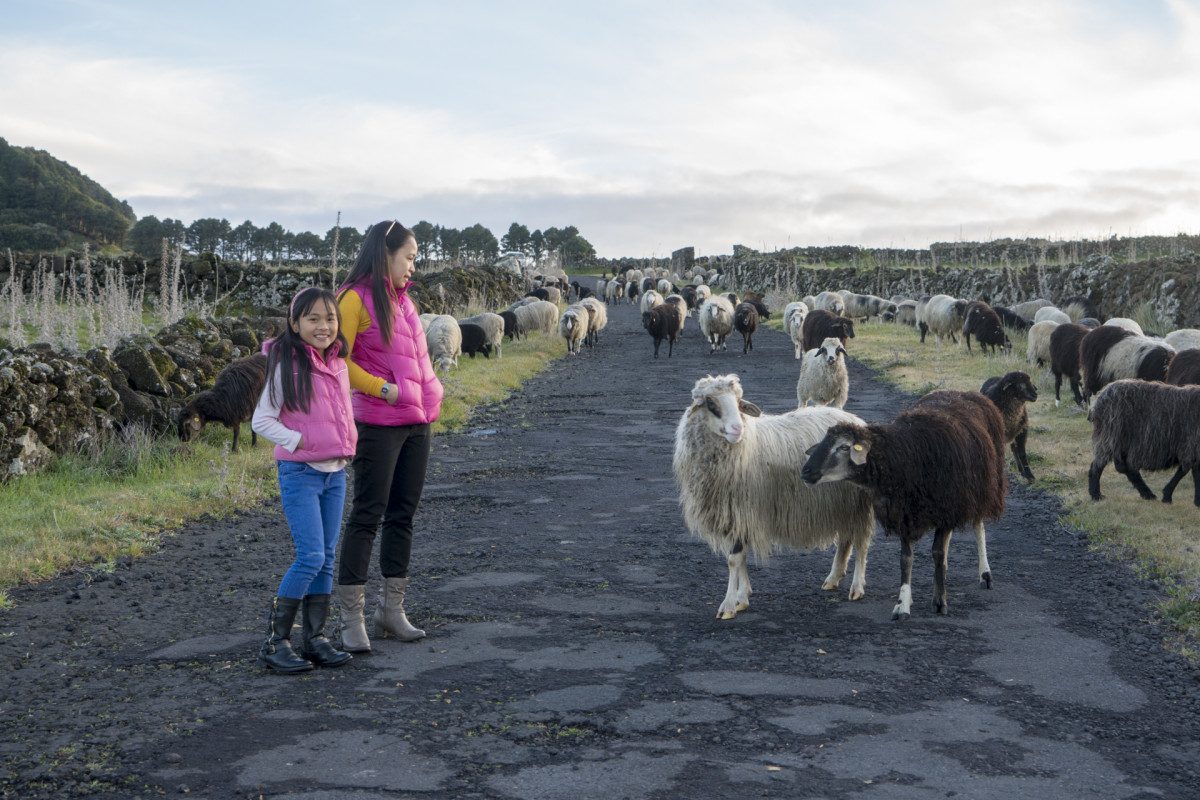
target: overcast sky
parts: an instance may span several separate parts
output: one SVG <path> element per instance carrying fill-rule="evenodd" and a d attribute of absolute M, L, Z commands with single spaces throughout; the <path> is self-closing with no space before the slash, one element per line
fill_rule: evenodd
<path fill-rule="evenodd" d="M 216 216 L 325 232 L 341 209 L 344 222 L 360 227 L 386 217 L 463 227 L 480 221 L 500 236 L 514 219 L 534 228 L 575 224 L 603 256 L 660 255 L 690 243 L 701 253 L 729 252 L 735 242 L 757 247 L 838 244 L 922 247 L 933 241 L 1014 236 L 1087 237 L 1200 231 L 1200 0 L 912 0 L 905 2 L 394 2 L 235 2 L 175 3 L 108 0 L 0 0 L 0 137 L 64 158 L 144 214 L 182 218 Z"/>

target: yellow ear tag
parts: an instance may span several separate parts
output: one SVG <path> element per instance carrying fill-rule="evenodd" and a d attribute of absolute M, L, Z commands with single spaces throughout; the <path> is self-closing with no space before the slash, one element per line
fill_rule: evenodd
<path fill-rule="evenodd" d="M 863 446 L 860 444 L 853 444 L 853 449 L 860 452 L 863 450 Z"/>

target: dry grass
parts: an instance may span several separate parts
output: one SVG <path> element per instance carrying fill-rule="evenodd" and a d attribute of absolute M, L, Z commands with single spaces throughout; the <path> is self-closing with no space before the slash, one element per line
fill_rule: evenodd
<path fill-rule="evenodd" d="M 1157 578 L 1167 587 L 1168 596 L 1162 607 L 1163 614 L 1194 640 L 1200 635 L 1200 519 L 1191 501 L 1190 479 L 1184 479 L 1173 505 L 1142 500 L 1126 479 L 1109 468 L 1101 482 L 1106 499 L 1096 503 L 1087 496 L 1087 471 L 1091 460 L 1090 427 L 1085 411 L 1072 403 L 1069 388 L 1064 381 L 1062 407 L 1054 407 L 1053 379 L 1047 370 L 1025 364 L 1025 340 L 1015 337 L 1012 355 L 987 357 L 955 345 L 920 344 L 914 329 L 880 323 L 856 326 L 857 337 L 849 343 L 852 356 L 880 372 L 883 377 L 904 390 L 920 394 L 936 389 L 977 389 L 986 378 L 1015 370 L 1029 372 L 1039 389 L 1039 400 L 1029 405 L 1031 432 L 1027 448 L 1037 487 L 1052 491 L 1063 498 L 1066 522 L 1088 533 L 1094 546 L 1107 550 L 1116 559 L 1135 557 L 1144 573 Z M 1149 473 L 1149 483 L 1159 487 L 1169 476 L 1164 473 Z"/>

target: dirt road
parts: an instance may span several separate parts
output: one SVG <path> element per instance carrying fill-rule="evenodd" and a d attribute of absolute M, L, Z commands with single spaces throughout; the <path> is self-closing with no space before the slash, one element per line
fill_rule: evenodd
<path fill-rule="evenodd" d="M 290 679 L 264 674 L 254 663 L 268 601 L 291 554 L 283 517 L 272 507 L 226 521 L 200 521 L 168 539 L 158 553 L 104 574 L 76 574 L 12 593 L 17 607 L 0 615 L 0 796 L 7 798 L 196 796 L 347 800 L 390 797 L 641 798 L 1194 798 L 1200 795 L 1200 670 L 1166 651 L 1152 623 L 1155 592 L 1129 569 L 1090 552 L 1080 535 L 1059 525 L 1056 500 L 1014 484 L 1007 514 L 989 530 L 995 589 L 977 589 L 973 541 L 962 536 L 951 546 L 949 617 L 931 612 L 932 572 L 926 539 L 915 562 L 913 618 L 901 624 L 890 620 L 898 578 L 898 543 L 879 537 L 872 551 L 865 600 L 820 591 L 828 554 L 784 554 L 752 570 L 755 592 L 751 610 L 726 623 L 713 618 L 725 588 L 725 565 L 682 528 L 670 468 L 673 430 L 698 375 L 737 371 L 749 398 L 774 413 L 793 406 L 796 365 L 784 335 L 763 330 L 748 358 L 738 348 L 709 357 L 692 320 L 674 358 L 655 361 L 632 306 L 621 306 L 596 350 L 557 362 L 502 406 L 480 411 L 467 433 L 439 437 L 419 521 L 410 612 L 431 634 L 421 644 L 382 643 L 347 667 Z M 853 368 L 850 410 L 869 419 L 886 419 L 912 400 Z"/>

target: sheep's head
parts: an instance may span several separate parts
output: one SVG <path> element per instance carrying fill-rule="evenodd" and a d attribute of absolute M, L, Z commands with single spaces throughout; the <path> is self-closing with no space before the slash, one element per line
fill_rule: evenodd
<path fill-rule="evenodd" d="M 187 442 L 200 433 L 204 426 L 204 420 L 198 412 L 196 412 L 186 407 L 180 410 L 177 422 L 178 433 L 180 441 Z"/>
<path fill-rule="evenodd" d="M 761 416 L 762 412 L 757 406 L 742 398 L 742 389 L 739 378 L 736 374 L 721 376 L 708 376 L 697 381 L 692 391 L 692 412 L 704 414 L 704 422 L 712 433 L 725 438 L 729 443 L 738 443 L 745 433 L 745 416 Z"/>
<path fill-rule="evenodd" d="M 852 476 L 856 469 L 866 464 L 872 443 L 871 433 L 867 427 L 851 423 L 841 423 L 830 428 L 823 439 L 806 452 L 808 457 L 801 471 L 802 480 L 811 485 L 848 479 Z"/>
<path fill-rule="evenodd" d="M 847 351 L 842 345 L 840 340 L 833 337 L 828 337 L 822 342 L 821 346 L 816 349 L 816 358 L 823 360 L 826 364 L 831 366 L 837 363 L 839 356 L 843 356 L 847 355 Z"/>
<path fill-rule="evenodd" d="M 1023 400 L 1030 402 L 1036 401 L 1038 396 L 1037 391 L 1029 375 L 1022 371 L 1013 371 L 1001 377 L 996 385 L 997 396 Z"/>

